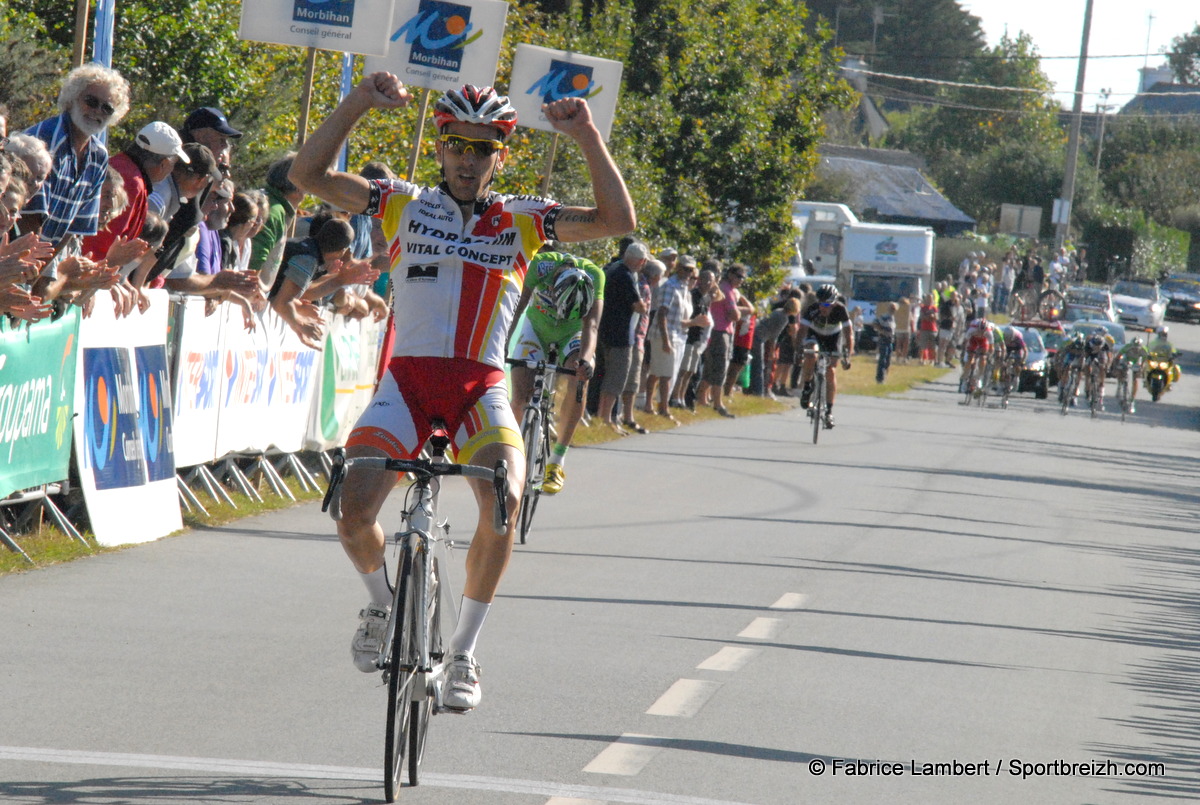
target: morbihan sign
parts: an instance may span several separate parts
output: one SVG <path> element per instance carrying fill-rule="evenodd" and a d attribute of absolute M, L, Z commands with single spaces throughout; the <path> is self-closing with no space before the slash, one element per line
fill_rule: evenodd
<path fill-rule="evenodd" d="M 541 105 L 565 98 L 578 97 L 588 101 L 594 123 L 605 141 L 609 139 L 615 115 L 623 67 L 621 62 L 525 44 L 516 47 L 509 96 L 517 112 L 520 125 L 547 131 L 555 131 L 541 111 Z"/>
<path fill-rule="evenodd" d="M 387 52 L 390 25 L 395 0 L 243 0 L 239 38 L 272 43 L 380 56 Z"/>
<path fill-rule="evenodd" d="M 396 0 L 394 13 L 388 32 L 388 48 L 386 56 L 367 57 L 364 72 L 388 71 L 396 75 L 406 85 L 442 91 L 459 87 L 466 83 L 478 86 L 493 85 L 505 26 L 508 4 L 499 0 L 470 0 L 466 2 L 450 2 L 446 0 Z"/>

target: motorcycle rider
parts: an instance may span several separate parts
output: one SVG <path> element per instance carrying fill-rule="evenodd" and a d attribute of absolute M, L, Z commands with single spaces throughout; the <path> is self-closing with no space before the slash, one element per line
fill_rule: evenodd
<path fill-rule="evenodd" d="M 1155 337 L 1147 346 L 1150 360 L 1168 362 L 1170 366 L 1167 377 L 1167 385 L 1164 391 L 1169 390 L 1171 384 L 1177 381 L 1182 374 L 1175 360 L 1179 354 L 1168 341 L 1169 329 L 1166 325 L 1161 325 L 1155 332 Z"/>

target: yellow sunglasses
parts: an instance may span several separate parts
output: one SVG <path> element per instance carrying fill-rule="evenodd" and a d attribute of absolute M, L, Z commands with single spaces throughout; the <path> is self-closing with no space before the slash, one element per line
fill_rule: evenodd
<path fill-rule="evenodd" d="M 451 134 L 442 134 L 437 138 L 444 146 L 457 156 L 463 156 L 469 152 L 473 152 L 481 158 L 486 158 L 503 149 L 505 145 L 502 141 L 491 139 L 477 139 Z"/>

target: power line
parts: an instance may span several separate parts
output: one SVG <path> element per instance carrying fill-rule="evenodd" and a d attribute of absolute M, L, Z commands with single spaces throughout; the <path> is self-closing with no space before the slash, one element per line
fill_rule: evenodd
<path fill-rule="evenodd" d="M 960 88 L 1045 95 L 1075 95 L 1074 91 L 1064 91 L 1042 90 L 1020 87 L 1011 87 L 969 83 L 887 73 L 843 65 L 841 69 L 846 72 L 851 72 L 869 76 Z M 1123 93 L 1106 93 L 1111 96 L 1174 97 L 1183 96 L 1195 97 L 1200 96 L 1200 91 L 1194 90 L 1176 91 Z M 1091 95 L 1099 96 L 1105 93 L 1098 91 L 1081 93 L 1086 96 Z"/>

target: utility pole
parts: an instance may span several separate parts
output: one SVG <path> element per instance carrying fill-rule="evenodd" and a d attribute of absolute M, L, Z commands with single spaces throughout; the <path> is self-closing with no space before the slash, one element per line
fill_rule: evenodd
<path fill-rule="evenodd" d="M 1066 158 L 1064 177 L 1058 215 L 1056 222 L 1055 251 L 1062 247 L 1067 236 L 1069 229 L 1075 184 L 1075 180 L 1082 121 L 1083 94 L 1093 6 L 1093 0 L 1086 1 L 1080 56 Z"/>
<path fill-rule="evenodd" d="M 1111 89 L 1102 89 L 1100 92 L 1101 100 L 1097 105 L 1097 112 L 1099 119 L 1099 129 L 1097 141 L 1095 168 L 1098 173 L 1100 168 L 1106 118 L 1108 111 L 1113 107 L 1106 103 L 1111 93 Z"/>

